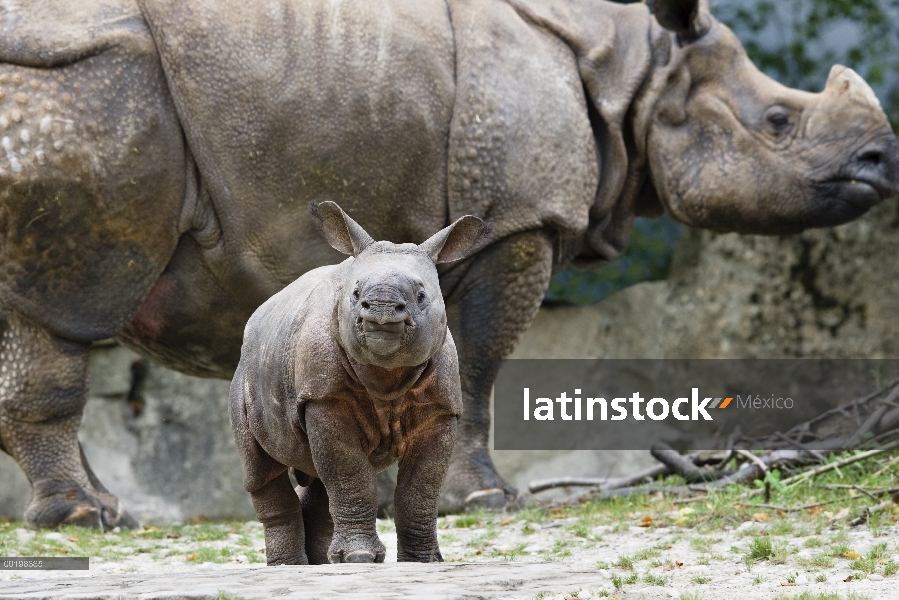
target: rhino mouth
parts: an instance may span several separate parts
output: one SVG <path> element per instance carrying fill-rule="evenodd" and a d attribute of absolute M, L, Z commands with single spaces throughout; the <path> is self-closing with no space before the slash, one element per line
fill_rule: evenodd
<path fill-rule="evenodd" d="M 414 334 L 415 325 L 404 321 L 380 323 L 362 318 L 357 327 L 361 344 L 377 355 L 386 356 L 394 354 L 409 343 Z"/>
<path fill-rule="evenodd" d="M 819 192 L 827 197 L 847 203 L 870 208 L 878 203 L 895 195 L 898 191 L 894 185 L 882 178 L 867 178 L 863 176 L 850 176 L 835 178 L 819 183 L 816 187 Z"/>

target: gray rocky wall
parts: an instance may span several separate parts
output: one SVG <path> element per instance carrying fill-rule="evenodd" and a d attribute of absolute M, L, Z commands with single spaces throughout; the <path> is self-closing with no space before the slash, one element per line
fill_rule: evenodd
<path fill-rule="evenodd" d="M 899 239 L 899 206 L 895 200 L 878 207 L 861 220 L 835 229 L 811 231 L 787 238 L 745 237 L 689 231 L 678 245 L 671 275 L 667 281 L 638 284 L 591 306 L 545 308 L 513 356 L 520 358 L 805 357 L 899 357 L 899 263 L 894 257 Z M 128 403 L 135 354 L 117 345 L 96 348 L 92 357 L 91 392 L 80 437 L 97 475 L 143 520 L 153 522 L 184 520 L 197 516 L 253 518 L 249 497 L 242 491 L 240 464 L 233 447 L 227 412 L 228 382 L 193 378 L 149 364 L 141 385 Z M 501 452 L 493 453 L 500 472 L 522 488 L 531 479 L 561 475 L 608 476 L 638 468 L 650 461 L 646 452 Z M 30 495 L 28 483 L 10 457 L 0 454 L 0 514 L 20 518 Z"/>

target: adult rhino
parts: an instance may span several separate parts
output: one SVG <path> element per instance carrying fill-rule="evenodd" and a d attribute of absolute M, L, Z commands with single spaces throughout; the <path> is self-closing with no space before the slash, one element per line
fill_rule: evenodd
<path fill-rule="evenodd" d="M 35 491 L 25 519 L 36 528 L 71 523 L 108 528 L 136 523 L 90 472 L 76 436 L 86 395 L 90 342 L 112 336 L 165 365 L 199 376 L 230 378 L 237 363 L 244 323 L 258 305 L 304 272 L 341 259 L 315 232 L 306 207 L 310 200 L 336 200 L 377 239 L 419 243 L 462 215 L 473 214 L 493 223 L 495 232 L 473 257 L 441 271 L 441 284 L 460 362 L 465 411 L 442 499 L 443 510 L 458 510 L 474 502 L 501 506 L 517 495 L 496 473 L 488 454 L 488 399 L 498 364 L 532 321 L 553 271 L 568 264 L 594 267 L 620 256 L 635 216 L 668 213 L 681 222 L 714 230 L 777 234 L 850 221 L 899 189 L 899 149 L 871 88 L 851 70 L 835 67 L 822 94 L 787 89 L 757 71 L 732 33 L 695 0 L 656 0 L 654 17 L 644 4 L 619 5 L 599 0 L 192 0 L 11 0 L 0 4 L 0 290 L 3 327 L 0 355 L 0 444 L 24 469 Z"/>

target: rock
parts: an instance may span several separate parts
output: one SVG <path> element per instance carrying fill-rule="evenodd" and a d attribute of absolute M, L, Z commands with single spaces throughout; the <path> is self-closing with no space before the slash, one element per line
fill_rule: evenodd
<path fill-rule="evenodd" d="M 875 573 L 868 575 L 868 579 L 872 581 L 881 581 L 884 579 L 883 575 Z"/>
<path fill-rule="evenodd" d="M 668 597 L 673 598 L 680 598 L 681 594 L 679 590 L 675 589 L 668 589 L 666 590 Z"/>
<path fill-rule="evenodd" d="M 802 574 L 798 574 L 795 579 L 795 583 L 798 585 L 805 585 L 809 583 L 809 580 L 806 575 Z"/>

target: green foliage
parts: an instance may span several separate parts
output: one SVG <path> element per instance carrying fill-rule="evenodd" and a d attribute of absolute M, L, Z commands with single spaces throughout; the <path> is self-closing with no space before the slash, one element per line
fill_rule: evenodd
<path fill-rule="evenodd" d="M 740 39 L 754 63 L 767 73 L 785 85 L 811 91 L 821 91 L 832 64 L 839 63 L 853 68 L 875 88 L 894 125 L 899 124 L 899 26 L 896 18 L 899 13 L 899 0 L 759 0 L 753 3 L 742 0 L 721 0 L 713 6 L 717 18 L 731 27 Z"/>
<path fill-rule="evenodd" d="M 554 277 L 546 294 L 546 301 L 579 304 L 592 303 L 636 283 L 664 279 L 669 271 L 673 249 L 683 230 L 682 226 L 665 215 L 655 220 L 636 218 L 629 243 L 623 256 L 611 264 L 596 270 L 583 271 L 576 269 L 568 269 Z"/>

